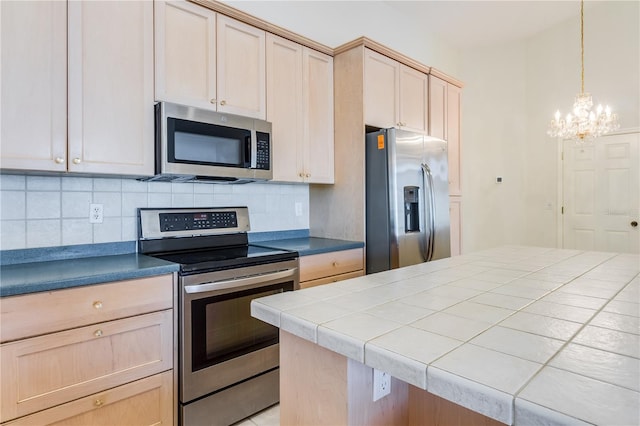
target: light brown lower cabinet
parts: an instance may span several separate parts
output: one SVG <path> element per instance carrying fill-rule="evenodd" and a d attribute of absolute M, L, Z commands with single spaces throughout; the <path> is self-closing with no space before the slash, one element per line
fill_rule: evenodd
<path fill-rule="evenodd" d="M 172 388 L 173 374 L 171 370 L 161 373 L 89 396 L 17 419 L 2 426 L 9 426 L 74 425 L 80 426 L 93 425 L 97 426 L 128 425 L 171 425 L 173 416 Z"/>
<path fill-rule="evenodd" d="M 364 275 L 364 271 L 363 248 L 342 250 L 300 257 L 300 288 L 306 288 L 339 281 Z"/>
<path fill-rule="evenodd" d="M 3 298 L 0 304 L 3 340 L 0 350 L 0 421 L 12 424 L 118 425 L 174 424 L 175 420 L 175 385 L 174 381 L 175 341 L 174 329 L 175 319 L 173 304 L 174 296 L 173 275 L 160 276 Z"/>

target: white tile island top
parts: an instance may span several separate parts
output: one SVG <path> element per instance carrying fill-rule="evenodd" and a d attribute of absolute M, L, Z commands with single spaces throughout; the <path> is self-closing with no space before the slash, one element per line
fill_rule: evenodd
<path fill-rule="evenodd" d="M 507 424 L 568 424 L 639 425 L 640 418 L 640 256 L 636 255 L 531 247 L 507 246 L 384 272 L 322 286 L 255 299 L 251 306 L 253 316 L 318 345 L 374 368 L 385 371 L 403 381 L 486 416 Z"/>

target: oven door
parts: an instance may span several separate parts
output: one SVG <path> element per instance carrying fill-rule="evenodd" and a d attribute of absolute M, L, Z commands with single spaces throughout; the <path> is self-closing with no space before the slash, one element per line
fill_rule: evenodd
<path fill-rule="evenodd" d="M 181 360 L 180 399 L 183 404 L 195 399 L 276 368 L 279 364 L 278 328 L 251 317 L 250 304 L 252 299 L 297 289 L 299 279 L 298 260 L 295 260 L 180 277 L 182 302 L 181 325 Z"/>

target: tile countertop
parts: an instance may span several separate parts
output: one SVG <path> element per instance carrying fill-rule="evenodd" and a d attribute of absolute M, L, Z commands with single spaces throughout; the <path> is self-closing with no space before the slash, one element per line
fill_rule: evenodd
<path fill-rule="evenodd" d="M 516 246 L 508 246 L 383 272 L 326 285 L 254 300 L 251 306 L 253 316 L 309 341 L 370 366 L 460 405 L 507 424 L 552 424 L 556 423 L 638 425 L 640 420 L 640 256 L 636 255 Z"/>
<path fill-rule="evenodd" d="M 4 265 L 0 267 L 0 297 L 9 296 L 68 288 L 165 274 L 178 271 L 180 265 L 159 259 L 134 253 L 58 260 Z"/>
<path fill-rule="evenodd" d="M 334 251 L 338 251 L 364 247 L 364 243 L 344 240 L 313 237 L 301 237 L 303 238 L 280 239 L 267 241 L 251 242 L 251 244 L 264 247 L 287 250 L 297 251 L 302 256 L 325 253 Z"/>

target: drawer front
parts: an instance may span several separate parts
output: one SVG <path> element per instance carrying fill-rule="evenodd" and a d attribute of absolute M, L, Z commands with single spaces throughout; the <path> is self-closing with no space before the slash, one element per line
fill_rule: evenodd
<path fill-rule="evenodd" d="M 94 325 L 4 344 L 0 346 L 1 395 L 0 422 L 25 415 L 98 392 L 172 368 L 173 342 L 172 338 L 173 309 Z"/>
<path fill-rule="evenodd" d="M 158 276 L 76 288 L 2 298 L 0 305 L 0 341 L 5 342 L 48 333 L 140 314 L 172 308 L 173 275 Z"/>
<path fill-rule="evenodd" d="M 360 270 L 361 271 L 352 272 L 344 274 L 336 275 L 319 279 L 302 282 L 300 282 L 300 288 L 302 289 L 311 287 L 319 285 L 327 284 L 347 279 L 359 277 L 364 275 L 364 271 Z"/>
<path fill-rule="evenodd" d="M 172 370 L 163 373 L 146 378 L 65 404 L 24 417 L 8 423 L 2 426 L 83 425 L 172 425 L 173 411 Z"/>
<path fill-rule="evenodd" d="M 352 249 L 300 257 L 300 282 L 308 281 L 335 275 L 362 270 L 363 268 L 363 249 Z"/>

